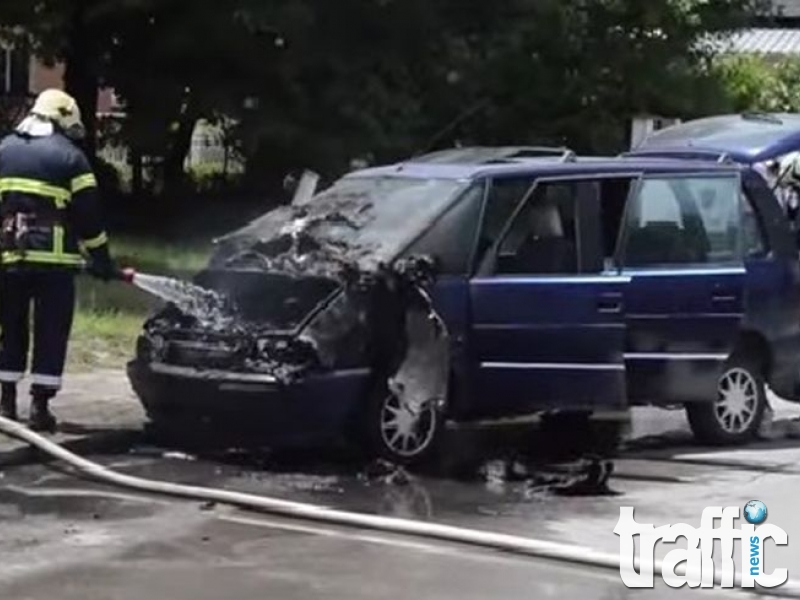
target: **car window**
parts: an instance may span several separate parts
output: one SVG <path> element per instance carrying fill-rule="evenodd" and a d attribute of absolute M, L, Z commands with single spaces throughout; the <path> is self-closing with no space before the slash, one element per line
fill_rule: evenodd
<path fill-rule="evenodd" d="M 739 177 L 697 177 L 644 178 L 627 214 L 625 238 L 625 265 L 633 267 L 684 264 L 722 264 L 736 261 L 739 255 Z"/>
<path fill-rule="evenodd" d="M 742 233 L 744 254 L 748 257 L 764 257 L 770 250 L 767 238 L 761 217 L 751 199 L 743 191 L 741 194 L 742 218 Z"/>
<path fill-rule="evenodd" d="M 740 219 L 741 209 L 741 189 L 737 179 L 712 178 L 710 179 L 688 179 L 684 183 L 690 195 L 697 199 L 699 211 L 708 240 L 709 246 L 708 262 L 728 262 L 736 260 L 739 254 Z"/>
<path fill-rule="evenodd" d="M 576 274 L 579 270 L 576 210 L 575 183 L 556 182 L 539 184 L 532 196 L 515 216 L 499 247 L 494 270 L 496 275 L 513 274 Z"/>
<path fill-rule="evenodd" d="M 535 179 L 531 177 L 494 179 L 491 183 L 486 202 L 476 256 L 477 265 L 485 258 L 487 252 L 498 240 L 513 213 L 533 186 Z"/>
<path fill-rule="evenodd" d="M 455 205 L 437 220 L 430 229 L 426 232 L 403 253 L 405 256 L 418 255 L 428 255 L 436 258 L 439 274 L 454 275 L 467 274 L 470 268 L 470 260 L 475 242 L 482 201 L 485 189 L 484 183 L 478 183 L 468 189 Z"/>
<path fill-rule="evenodd" d="M 682 224 L 682 219 L 680 205 L 671 187 L 669 182 L 661 180 L 644 180 L 640 192 L 639 213 L 637 223 L 639 227 L 645 227 L 653 223 L 669 223 Z"/>

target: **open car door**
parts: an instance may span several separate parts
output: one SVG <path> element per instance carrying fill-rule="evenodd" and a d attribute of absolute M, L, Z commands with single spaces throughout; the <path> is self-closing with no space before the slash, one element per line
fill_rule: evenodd
<path fill-rule="evenodd" d="M 493 247 L 486 253 L 471 284 L 472 333 L 471 338 L 477 383 L 476 406 L 479 416 L 516 415 L 552 410 L 626 409 L 627 405 L 624 354 L 625 336 L 625 293 L 628 277 L 604 272 L 597 177 L 537 180 L 517 204 Z M 491 217 L 493 196 L 490 192 L 486 214 Z M 497 179 L 492 186 L 501 187 L 506 182 Z"/>

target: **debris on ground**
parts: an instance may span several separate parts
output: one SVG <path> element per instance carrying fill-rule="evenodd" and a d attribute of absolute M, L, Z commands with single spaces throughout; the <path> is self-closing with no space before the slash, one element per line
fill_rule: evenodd
<path fill-rule="evenodd" d="M 404 486 L 409 484 L 413 478 L 403 467 L 382 459 L 379 459 L 372 462 L 359 472 L 358 479 L 366 483 L 377 482 L 393 486 Z"/>
<path fill-rule="evenodd" d="M 572 462 L 566 463 L 528 463 L 518 459 L 506 459 L 487 462 L 481 470 L 488 488 L 502 492 L 509 483 L 524 484 L 524 497 L 529 498 L 539 497 L 544 494 L 552 494 L 564 496 L 592 496 L 617 495 L 609 487 L 608 483 L 614 468 L 611 460 L 595 456 L 587 456 Z"/>

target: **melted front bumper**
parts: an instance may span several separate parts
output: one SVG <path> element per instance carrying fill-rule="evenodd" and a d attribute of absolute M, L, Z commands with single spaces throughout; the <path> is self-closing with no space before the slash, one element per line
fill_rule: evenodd
<path fill-rule="evenodd" d="M 369 385 L 370 373 L 367 368 L 314 374 L 290 384 L 282 384 L 272 375 L 201 369 L 135 360 L 128 364 L 128 377 L 151 421 L 169 421 L 171 426 L 191 428 L 201 424 L 215 431 L 235 434 L 243 440 L 253 438 L 264 444 L 306 443 L 311 439 L 328 439 L 345 437 L 350 426 L 356 422 Z"/>

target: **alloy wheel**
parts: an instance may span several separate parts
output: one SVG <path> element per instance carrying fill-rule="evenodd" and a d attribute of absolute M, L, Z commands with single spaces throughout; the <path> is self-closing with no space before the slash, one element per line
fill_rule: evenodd
<path fill-rule="evenodd" d="M 434 402 L 426 402 L 419 406 L 414 406 L 394 394 L 390 394 L 385 398 L 380 415 L 380 432 L 384 444 L 392 453 L 405 458 L 415 457 L 425 451 L 432 442 L 436 432 L 438 414 Z"/>
<path fill-rule="evenodd" d="M 718 385 L 718 399 L 714 407 L 714 414 L 720 426 L 727 434 L 740 434 L 748 430 L 757 414 L 759 401 L 759 384 L 749 372 L 740 368 L 734 368 L 725 372 L 720 379 Z"/>

